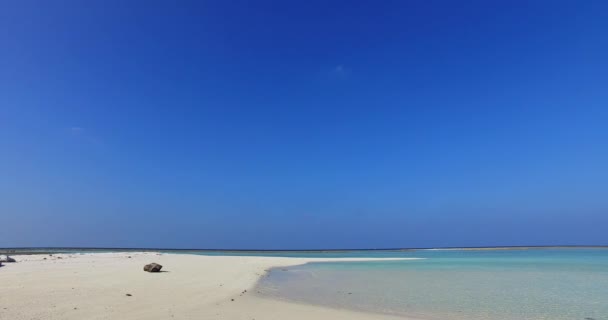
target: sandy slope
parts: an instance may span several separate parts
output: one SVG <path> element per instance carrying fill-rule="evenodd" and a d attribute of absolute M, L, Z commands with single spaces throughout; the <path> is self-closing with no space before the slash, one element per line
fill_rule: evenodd
<path fill-rule="evenodd" d="M 294 265 L 315 261 L 328 261 L 337 259 L 253 257 L 201 256 L 180 254 L 134 253 L 89 254 L 16 256 L 18 263 L 8 264 L 0 268 L 0 319 L 26 319 L 30 320 L 71 319 L 240 319 L 247 320 L 328 319 L 397 319 L 392 317 L 302 305 L 256 297 L 250 290 L 269 267 Z M 151 261 L 164 265 L 162 273 L 149 273 L 142 271 L 143 266 Z"/>

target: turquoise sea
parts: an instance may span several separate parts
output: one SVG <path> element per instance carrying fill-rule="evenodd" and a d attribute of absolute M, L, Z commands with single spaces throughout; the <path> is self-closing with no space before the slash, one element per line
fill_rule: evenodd
<path fill-rule="evenodd" d="M 445 250 L 422 250 L 399 252 L 354 252 L 337 254 L 342 256 L 389 257 L 419 257 L 425 260 L 373 262 L 315 263 L 294 267 L 274 269 L 258 283 L 258 294 L 267 297 L 330 307 L 391 314 L 431 320 L 585 320 L 608 320 L 608 249 L 597 248 L 573 249 Z"/>
<path fill-rule="evenodd" d="M 608 320 L 608 247 L 584 248 L 534 248 L 437 249 L 340 251 L 249 251 L 159 250 L 171 253 L 185 253 L 207 255 L 236 255 L 306 257 L 407 257 L 424 258 L 420 260 L 392 261 L 312 263 L 299 266 L 273 269 L 258 282 L 255 293 L 263 297 L 316 305 L 406 316 L 419 319 L 442 320 Z M 16 250 L 21 253 L 142 251 L 142 249 L 84 249 L 80 248 L 52 249 L 35 248 Z"/>

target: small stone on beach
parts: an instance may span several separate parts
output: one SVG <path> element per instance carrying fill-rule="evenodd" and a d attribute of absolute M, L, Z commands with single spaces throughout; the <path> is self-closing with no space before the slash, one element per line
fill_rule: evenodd
<path fill-rule="evenodd" d="M 7 255 L 1 255 L 0 258 L 0 263 L 4 262 L 5 263 L 13 263 L 17 261 L 13 258 Z"/>
<path fill-rule="evenodd" d="M 162 265 L 156 263 L 152 263 L 145 266 L 144 267 L 144 271 L 149 272 L 158 272 L 162 269 Z"/>

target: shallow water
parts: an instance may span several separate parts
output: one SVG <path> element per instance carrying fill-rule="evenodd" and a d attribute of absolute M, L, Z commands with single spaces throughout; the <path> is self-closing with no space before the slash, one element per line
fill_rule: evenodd
<path fill-rule="evenodd" d="M 258 283 L 257 290 L 263 296 L 325 306 L 410 316 L 424 319 L 491 320 L 561 320 L 584 319 L 608 320 L 608 249 L 531 249 L 527 250 L 485 250 L 481 251 L 459 250 L 439 250 L 381 253 L 388 256 L 421 257 L 426 260 L 372 262 L 316 263 L 287 268 L 274 269 Z M 361 256 L 378 256 L 377 252 L 357 253 Z"/>

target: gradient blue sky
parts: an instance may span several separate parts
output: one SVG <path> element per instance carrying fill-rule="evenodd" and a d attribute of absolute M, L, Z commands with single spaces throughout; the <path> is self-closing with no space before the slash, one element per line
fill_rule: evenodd
<path fill-rule="evenodd" d="M 0 1 L 0 246 L 95 246 L 215 248 L 354 248 L 553 244 L 608 244 L 608 1 L 115 1 Z"/>

